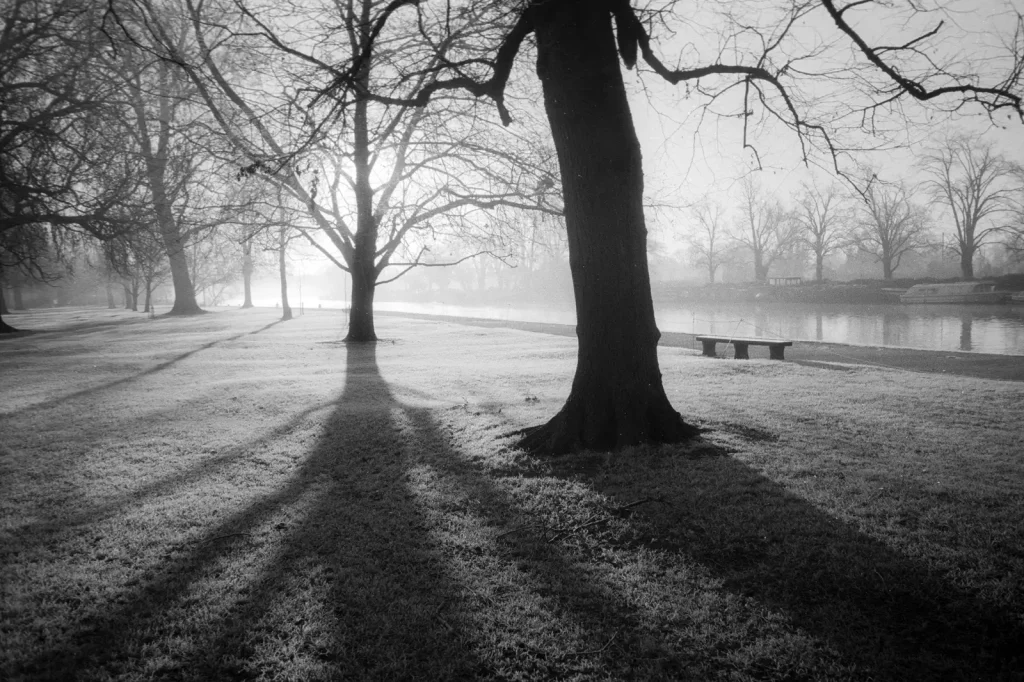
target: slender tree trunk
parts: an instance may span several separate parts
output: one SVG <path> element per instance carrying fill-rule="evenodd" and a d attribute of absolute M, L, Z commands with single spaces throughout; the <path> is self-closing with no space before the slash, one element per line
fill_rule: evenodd
<path fill-rule="evenodd" d="M 357 211 L 357 228 L 355 236 L 352 261 L 350 265 L 352 281 L 351 301 L 348 332 L 345 341 L 350 342 L 375 342 L 377 338 L 375 333 L 373 307 L 377 274 L 375 266 L 377 228 L 373 207 L 373 193 L 370 183 L 370 171 L 367 105 L 366 100 L 356 100 L 353 117 L 353 157 L 356 178 L 354 191 Z M 365 63 L 363 77 L 368 87 L 369 64 Z"/>
<path fill-rule="evenodd" d="M 289 304 L 288 298 L 286 256 L 287 242 L 285 232 L 285 228 L 280 228 L 279 233 L 279 265 L 281 292 L 282 320 L 288 320 L 292 319 L 292 311 Z"/>
<path fill-rule="evenodd" d="M 610 449 L 647 442 L 676 442 L 697 434 L 671 406 L 664 391 L 656 350 L 660 334 L 655 323 L 646 250 L 641 152 L 629 110 L 608 10 L 595 9 L 589 0 L 566 0 L 536 4 L 537 69 L 561 169 L 570 260 L 577 314 L 578 360 L 571 392 L 561 411 L 546 424 L 526 431 L 520 445 L 531 451 L 558 454 L 581 448 Z"/>
<path fill-rule="evenodd" d="M 108 309 L 112 309 L 116 308 L 116 303 L 114 297 L 113 291 L 110 282 L 105 282 L 105 289 L 107 304 Z"/>
<path fill-rule="evenodd" d="M 824 257 L 822 253 L 819 252 L 815 254 L 815 277 L 816 281 L 821 282 L 823 281 L 823 263 Z"/>
<path fill-rule="evenodd" d="M 16 284 L 13 288 L 13 310 L 18 311 L 22 311 L 26 310 L 26 306 L 24 304 L 22 292 L 22 287 Z"/>
<path fill-rule="evenodd" d="M 247 239 L 242 242 L 243 256 L 242 269 L 244 293 L 244 300 L 242 306 L 243 309 L 253 307 L 251 292 L 251 279 L 253 271 L 253 264 L 251 254 L 251 240 Z"/>
<path fill-rule="evenodd" d="M 883 270 L 883 276 L 884 280 L 892 280 L 893 276 L 892 257 L 887 254 L 883 254 L 882 262 Z"/>
<path fill-rule="evenodd" d="M 151 312 L 151 305 L 152 283 L 152 279 L 146 279 L 144 285 L 144 292 L 145 296 L 144 301 L 144 308 L 143 312 L 147 313 Z"/>
<path fill-rule="evenodd" d="M 124 307 L 127 311 L 132 309 L 131 298 L 131 291 L 127 284 L 122 283 L 122 287 L 124 292 Z"/>
<path fill-rule="evenodd" d="M 709 260 L 708 269 L 709 280 L 709 284 L 715 284 L 715 276 L 717 268 L 713 261 Z"/>
<path fill-rule="evenodd" d="M 129 291 L 131 299 L 130 301 L 131 303 L 130 310 L 137 312 L 138 308 L 139 281 L 132 279 L 131 287 Z"/>

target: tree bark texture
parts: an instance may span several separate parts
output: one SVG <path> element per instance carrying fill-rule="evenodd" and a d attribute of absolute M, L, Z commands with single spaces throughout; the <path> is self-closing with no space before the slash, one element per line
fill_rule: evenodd
<path fill-rule="evenodd" d="M 577 314 L 578 362 L 570 395 L 560 412 L 547 424 L 526 431 L 520 445 L 532 452 L 558 454 L 584 448 L 604 450 L 651 442 L 677 442 L 697 434 L 697 429 L 685 423 L 664 392 L 657 354 L 660 333 L 656 326 L 650 286 L 643 207 L 643 177 L 641 153 L 627 102 L 609 11 L 602 1 L 556 0 L 536 5 L 537 71 L 543 87 L 544 100 L 561 169 L 570 261 Z"/>

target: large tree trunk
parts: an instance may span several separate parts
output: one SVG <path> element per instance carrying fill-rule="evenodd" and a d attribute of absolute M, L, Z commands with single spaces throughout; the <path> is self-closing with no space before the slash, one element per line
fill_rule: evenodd
<path fill-rule="evenodd" d="M 975 250 L 974 244 L 961 243 L 960 265 L 963 279 L 974 279 L 973 259 Z"/>
<path fill-rule="evenodd" d="M 204 312 L 197 303 L 194 286 L 190 276 L 184 246 L 184 240 L 171 212 L 169 203 L 156 199 L 157 192 L 154 191 L 154 202 L 164 246 L 168 256 L 175 298 L 174 303 L 168 314 L 175 315 L 190 315 L 199 314 Z"/>
<path fill-rule="evenodd" d="M 147 177 L 157 224 L 169 262 L 175 299 L 169 315 L 190 315 L 203 313 L 196 300 L 195 289 L 189 273 L 185 250 L 185 240 L 172 211 L 172 199 L 168 194 L 166 175 L 168 160 L 168 150 L 173 114 L 168 81 L 170 77 L 163 67 L 160 73 L 158 140 L 155 149 L 149 139 L 149 130 L 142 112 L 138 113 L 140 131 L 145 137 L 145 158 Z"/>
<path fill-rule="evenodd" d="M 647 442 L 678 442 L 697 433 L 672 407 L 664 391 L 656 352 L 660 334 L 655 323 L 646 250 L 641 152 L 629 110 L 608 9 L 594 6 L 591 0 L 566 0 L 536 4 L 537 69 L 561 169 L 569 250 L 577 314 L 578 362 L 569 398 L 559 413 L 547 424 L 526 431 L 520 445 L 531 451 L 557 454 L 583 448 L 607 450 Z"/>
<path fill-rule="evenodd" d="M 114 297 L 113 291 L 110 282 L 105 282 L 105 289 L 107 304 L 108 309 L 112 309 L 116 308 L 116 303 Z"/>
<path fill-rule="evenodd" d="M 144 285 L 145 293 L 144 304 L 144 308 L 143 312 L 147 313 L 151 313 L 151 305 L 152 283 L 152 279 L 147 279 Z"/>
<path fill-rule="evenodd" d="M 122 283 L 122 287 L 124 292 L 124 307 L 127 311 L 132 309 L 131 296 L 131 291 L 127 284 Z"/>
<path fill-rule="evenodd" d="M 21 331 L 3 321 L 3 313 L 7 311 L 5 310 L 0 311 L 0 334 L 13 333 Z M 2 293 L 0 293 L 0 299 L 2 299 Z"/>
<path fill-rule="evenodd" d="M 892 280 L 893 276 L 892 257 L 888 255 L 883 255 L 882 261 L 883 271 L 883 276 L 884 280 Z"/>
<path fill-rule="evenodd" d="M 15 285 L 13 288 L 13 310 L 18 311 L 22 311 L 27 310 L 23 300 L 22 289 L 21 285 Z"/>
<path fill-rule="evenodd" d="M 253 271 L 253 264 L 251 254 L 251 240 L 247 239 L 242 242 L 243 257 L 242 268 L 244 295 L 244 300 L 242 306 L 243 309 L 253 307 L 251 292 L 251 279 Z"/>
<path fill-rule="evenodd" d="M 292 319 L 292 311 L 289 304 L 288 297 L 287 280 L 286 257 L 287 240 L 285 236 L 285 228 L 280 228 L 279 233 L 279 264 L 282 312 L 282 320 L 288 320 Z"/>
<path fill-rule="evenodd" d="M 2 287 L 0 287 L 0 334 L 5 333 L 13 333 L 19 331 L 19 330 L 3 321 L 3 315 L 8 313 L 8 309 L 6 303 L 3 293 Z"/>
<path fill-rule="evenodd" d="M 755 281 L 758 283 L 763 283 L 767 282 L 769 268 L 763 264 L 763 254 L 755 251 L 754 256 Z"/>
<path fill-rule="evenodd" d="M 816 253 L 815 258 L 815 278 L 817 282 L 823 282 L 823 262 L 824 258 L 822 253 Z"/>

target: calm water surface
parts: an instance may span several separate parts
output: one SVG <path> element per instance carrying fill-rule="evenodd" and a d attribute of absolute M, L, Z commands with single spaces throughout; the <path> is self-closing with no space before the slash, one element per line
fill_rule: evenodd
<path fill-rule="evenodd" d="M 734 336 L 781 337 L 795 340 L 822 341 L 848 344 L 1024 355 L 1024 304 L 958 306 L 952 305 L 838 305 L 777 304 L 735 304 L 659 306 L 656 311 L 658 327 L 663 331 L 726 334 Z M 571 308 L 531 306 L 468 306 L 431 303 L 377 302 L 375 308 L 382 310 L 520 321 L 575 324 L 575 314 Z"/>

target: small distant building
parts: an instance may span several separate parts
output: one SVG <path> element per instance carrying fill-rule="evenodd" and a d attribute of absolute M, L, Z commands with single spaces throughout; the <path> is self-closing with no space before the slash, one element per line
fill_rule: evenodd
<path fill-rule="evenodd" d="M 789 286 L 798 285 L 803 282 L 803 278 L 799 276 L 795 276 L 791 277 L 772 277 L 768 279 L 768 283 L 772 286 Z"/>

